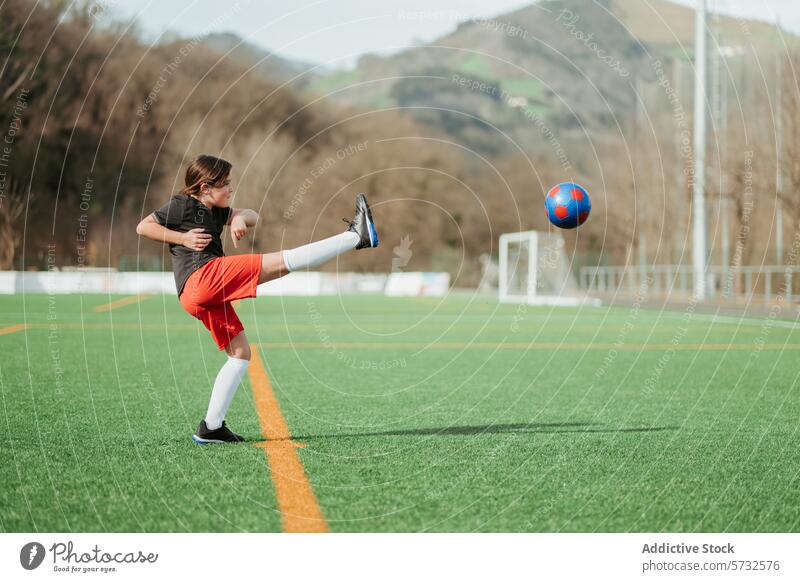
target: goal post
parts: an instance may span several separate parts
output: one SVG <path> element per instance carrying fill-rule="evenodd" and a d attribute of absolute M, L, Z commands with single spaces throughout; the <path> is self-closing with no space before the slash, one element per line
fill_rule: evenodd
<path fill-rule="evenodd" d="M 587 299 L 585 295 L 579 292 L 575 278 L 572 274 L 566 252 L 563 238 L 557 233 L 533 231 L 501 234 L 499 242 L 499 298 L 501 302 L 543 305 L 577 306 L 588 303 L 593 305 L 600 304 L 596 299 Z"/>

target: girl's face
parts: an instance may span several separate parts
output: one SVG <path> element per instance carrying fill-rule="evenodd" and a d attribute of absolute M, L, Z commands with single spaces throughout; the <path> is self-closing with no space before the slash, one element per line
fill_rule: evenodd
<path fill-rule="evenodd" d="M 205 202 L 208 202 L 210 206 L 222 208 L 227 208 L 230 204 L 230 199 L 233 192 L 230 178 L 227 178 L 221 186 L 207 185 L 203 184 L 201 191 L 204 196 Z"/>

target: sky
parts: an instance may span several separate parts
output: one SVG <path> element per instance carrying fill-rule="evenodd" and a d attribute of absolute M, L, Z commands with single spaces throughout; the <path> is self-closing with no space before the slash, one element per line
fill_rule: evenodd
<path fill-rule="evenodd" d="M 458 22 L 473 18 L 489 18 L 529 5 L 531 0 L 376 0 L 372 2 L 361 0 L 296 0 L 292 2 L 269 0 L 184 0 L 98 0 L 110 17 L 121 19 L 136 18 L 145 37 L 152 41 L 169 30 L 184 37 L 213 32 L 234 32 L 249 42 L 289 58 L 314 64 L 323 63 L 332 68 L 345 68 L 353 66 L 360 55 L 371 52 L 386 54 L 399 51 L 411 45 L 428 42 L 453 30 Z M 706 0 L 709 10 L 716 8 L 722 13 L 773 22 L 778 18 L 784 28 L 800 34 L 800 0 Z M 681 4 L 696 6 L 696 0 L 677 0 Z"/>

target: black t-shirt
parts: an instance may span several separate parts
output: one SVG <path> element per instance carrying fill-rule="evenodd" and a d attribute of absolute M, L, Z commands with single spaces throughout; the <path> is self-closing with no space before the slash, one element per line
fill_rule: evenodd
<path fill-rule="evenodd" d="M 221 238 L 222 231 L 227 222 L 231 212 L 231 208 L 209 208 L 191 196 L 180 194 L 176 194 L 162 207 L 153 213 L 154 219 L 160 224 L 168 229 L 180 232 L 187 232 L 196 228 L 204 228 L 205 232 L 212 235 L 212 241 L 201 251 L 195 251 L 182 245 L 169 244 L 176 284 L 179 297 L 182 291 L 186 281 L 192 273 L 215 258 L 224 256 Z"/>

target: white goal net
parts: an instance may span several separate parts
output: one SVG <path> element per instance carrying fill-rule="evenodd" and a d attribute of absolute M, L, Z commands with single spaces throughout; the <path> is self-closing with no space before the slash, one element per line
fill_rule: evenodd
<path fill-rule="evenodd" d="M 502 302 L 512 302 L 545 305 L 580 305 L 588 302 L 584 294 L 580 294 L 565 251 L 563 238 L 557 233 L 527 231 L 500 235 L 499 275 L 498 279 L 499 297 Z M 590 305 L 597 302 L 593 300 L 589 300 Z"/>

